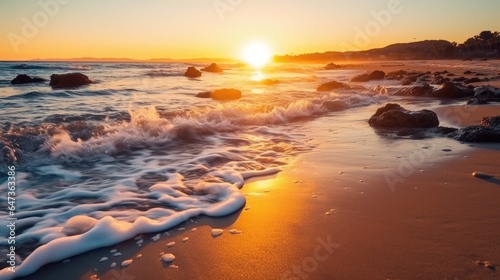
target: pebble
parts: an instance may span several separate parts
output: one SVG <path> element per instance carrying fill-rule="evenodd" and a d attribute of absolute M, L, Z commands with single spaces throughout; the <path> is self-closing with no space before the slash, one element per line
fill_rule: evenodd
<path fill-rule="evenodd" d="M 183 227 L 179 228 L 176 230 L 181 231 L 186 229 Z"/>
<path fill-rule="evenodd" d="M 173 247 L 175 244 L 175 242 L 170 242 L 165 245 L 168 247 Z"/>
<path fill-rule="evenodd" d="M 143 238 L 143 235 L 139 235 L 140 236 L 136 236 L 134 239 L 134 240 L 138 240 Z"/>
<path fill-rule="evenodd" d="M 479 178 L 486 179 L 492 178 L 495 177 L 487 173 L 474 171 L 472 174 L 472 176 L 477 177 L 475 178 Z"/>
<path fill-rule="evenodd" d="M 176 269 L 180 268 L 176 265 L 172 264 L 168 266 L 170 268 Z"/>
<path fill-rule="evenodd" d="M 128 260 L 124 260 L 121 264 L 122 267 L 126 267 L 130 265 L 133 261 L 132 259 L 126 259 Z"/>
<path fill-rule="evenodd" d="M 318 198 L 318 196 L 316 195 L 312 195 L 313 198 Z"/>
<path fill-rule="evenodd" d="M 109 266 L 112 268 L 116 267 L 116 263 L 114 262 Z"/>
<path fill-rule="evenodd" d="M 95 274 L 90 276 L 90 280 L 99 280 L 98 276 Z"/>
<path fill-rule="evenodd" d="M 496 266 L 491 263 L 492 262 L 486 261 L 476 261 L 477 264 L 485 267 L 486 268 L 490 269 L 494 271 L 496 271 Z"/>
<path fill-rule="evenodd" d="M 135 257 L 139 259 L 140 258 L 142 258 L 142 254 L 139 254 Z"/>
<path fill-rule="evenodd" d="M 186 242 L 190 239 L 187 237 L 186 237 L 182 238 L 183 243 L 184 242 Z"/>
<path fill-rule="evenodd" d="M 68 259 L 65 259 L 67 260 L 63 260 L 62 263 L 66 264 L 64 263 L 68 263 L 72 260 Z"/>
<path fill-rule="evenodd" d="M 158 234 L 154 236 L 150 239 L 153 241 L 158 241 L 160 238 L 160 234 Z"/>
<path fill-rule="evenodd" d="M 336 214 L 335 209 L 331 208 L 333 209 L 331 209 L 325 213 L 325 215 L 329 215 Z"/>
<path fill-rule="evenodd" d="M 196 228 L 192 228 L 191 231 L 191 232 L 195 232 L 197 229 Z"/>
<path fill-rule="evenodd" d="M 234 234 L 239 234 L 243 232 L 241 231 L 236 229 L 233 229 L 229 230 L 229 233 Z"/>
<path fill-rule="evenodd" d="M 144 241 L 145 240 L 141 239 L 137 241 L 136 244 L 139 245 L 143 243 Z"/>
<path fill-rule="evenodd" d="M 116 253 L 117 251 L 117 249 L 114 249 L 110 250 L 110 253 Z"/>
<path fill-rule="evenodd" d="M 162 260 L 163 261 L 169 263 L 174 261 L 175 260 L 175 256 L 173 254 L 169 253 L 167 254 L 163 254 L 161 258 Z"/>
<path fill-rule="evenodd" d="M 100 262 L 104 262 L 108 260 L 108 258 L 107 257 L 103 257 L 98 261 Z"/>
<path fill-rule="evenodd" d="M 115 257 L 117 257 L 123 255 L 119 252 L 117 252 L 112 255 Z"/>
<path fill-rule="evenodd" d="M 216 237 L 222 235 L 224 231 L 223 229 L 219 229 L 215 228 L 216 229 L 212 229 L 211 232 L 212 237 Z"/>

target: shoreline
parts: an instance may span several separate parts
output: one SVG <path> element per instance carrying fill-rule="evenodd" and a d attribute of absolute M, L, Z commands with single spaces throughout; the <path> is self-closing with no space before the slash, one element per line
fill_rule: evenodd
<path fill-rule="evenodd" d="M 377 139 L 373 130 L 364 123 L 366 109 L 354 110 L 346 118 L 359 120 L 362 129 L 353 133 L 348 143 L 341 143 L 329 138 L 338 133 L 348 133 L 351 127 L 334 127 L 332 132 L 317 140 L 321 144 L 312 152 L 300 155 L 279 174 L 247 180 L 242 190 L 248 200 L 243 209 L 223 218 L 197 217 L 171 229 L 157 241 L 150 240 L 158 233 L 143 235 L 144 244 L 139 247 L 136 239 L 76 256 L 68 263 L 53 263 L 22 279 L 57 279 L 58 275 L 66 273 L 76 279 L 92 279 L 93 275 L 102 280 L 122 279 L 235 279 L 245 275 L 246 279 L 381 279 L 498 279 L 498 273 L 475 262 L 486 261 L 498 265 L 499 240 L 496 233 L 500 230 L 500 172 L 489 160 L 500 155 L 500 147 L 495 144 L 463 144 L 451 139 L 404 141 L 379 139 L 375 147 L 370 147 L 363 138 Z M 423 145 L 428 147 L 423 162 L 413 167 L 413 172 L 401 174 L 400 165 L 421 149 Z M 386 171 L 396 171 L 404 179 L 391 187 L 384 175 Z M 175 254 L 176 258 L 171 267 L 160 259 L 160 252 Z M 470 175 L 474 171 L 486 172 L 496 177 L 490 180 L 477 179 Z M 480 108 L 471 112 L 474 120 L 489 112 Z M 212 228 L 224 228 L 224 234 L 214 238 L 210 232 Z M 386 148 L 401 144 L 389 153 L 375 149 L 381 146 Z M 342 151 L 352 151 L 353 147 L 359 147 L 359 154 L 355 157 Z M 132 258 L 132 264 L 125 268 L 120 268 L 120 262 Z M 314 129 L 326 120 L 314 120 L 310 129 Z M 115 257 L 109 252 L 116 248 L 123 256 Z M 170 241 L 177 242 L 171 249 L 165 245 Z M 231 229 L 242 231 L 238 234 L 230 234 Z M 456 107 L 444 106 L 442 112 Z M 116 268 L 110 269 L 111 262 L 116 262 Z M 105 255 L 109 260 L 98 263 Z"/>

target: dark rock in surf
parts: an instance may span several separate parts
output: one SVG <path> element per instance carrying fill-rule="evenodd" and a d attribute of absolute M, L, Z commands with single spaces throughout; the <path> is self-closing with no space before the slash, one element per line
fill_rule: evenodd
<path fill-rule="evenodd" d="M 195 97 L 202 98 L 211 98 L 211 93 L 210 91 L 206 91 L 204 92 L 199 92 L 198 95 L 197 93 Z"/>
<path fill-rule="evenodd" d="M 341 82 L 333 81 L 329 81 L 331 82 L 324 83 L 320 85 L 317 87 L 317 91 L 321 92 L 330 91 L 334 89 L 343 88 L 349 87 L 348 86 Z"/>
<path fill-rule="evenodd" d="M 395 91 L 394 95 L 401 96 L 428 96 L 432 93 L 433 89 L 429 84 L 422 84 L 424 85 L 419 85 L 408 87 L 402 88 L 396 92 Z"/>
<path fill-rule="evenodd" d="M 463 81 L 466 84 L 474 83 L 479 82 L 481 82 L 481 79 L 476 77 L 468 79 L 467 79 Z"/>
<path fill-rule="evenodd" d="M 373 127 L 398 128 L 430 128 L 439 126 L 439 121 L 435 112 L 429 110 L 411 111 L 405 109 L 398 104 L 388 103 L 383 107 L 379 108 L 373 116 L 369 120 L 369 125 Z"/>
<path fill-rule="evenodd" d="M 500 142 L 500 116 L 496 116 L 494 117 L 484 117 L 480 125 L 469 126 L 461 129 L 452 135 L 452 137 L 460 141 L 469 142 Z"/>
<path fill-rule="evenodd" d="M 356 76 L 351 79 L 351 82 L 366 82 L 370 81 L 369 75 L 367 74 L 361 74 Z"/>
<path fill-rule="evenodd" d="M 456 82 L 463 82 L 468 79 L 464 77 L 460 77 L 458 78 L 454 78 L 453 81 Z"/>
<path fill-rule="evenodd" d="M 45 82 L 46 80 L 42 78 L 37 77 L 33 77 L 33 78 L 29 76 L 24 74 L 19 74 L 21 75 L 17 75 L 11 82 L 11 84 L 23 84 L 34 83 Z"/>
<path fill-rule="evenodd" d="M 332 63 L 327 64 L 324 68 L 325 70 L 329 70 L 338 69 L 342 67 L 343 66 Z"/>
<path fill-rule="evenodd" d="M 85 75 L 80 73 L 74 72 L 76 73 L 59 74 L 55 74 L 51 75 L 51 79 L 49 85 L 56 88 L 68 88 L 81 86 L 90 84 L 93 82 Z"/>
<path fill-rule="evenodd" d="M 208 66 L 201 69 L 201 71 L 216 73 L 222 73 L 223 71 L 223 69 L 219 67 L 216 63 L 213 63 Z"/>
<path fill-rule="evenodd" d="M 212 92 L 211 93 L 211 98 L 217 100 L 235 100 L 241 98 L 242 95 L 240 90 L 229 88 L 222 88 L 224 89 L 219 89 Z"/>
<path fill-rule="evenodd" d="M 446 81 L 440 89 L 434 90 L 431 94 L 432 97 L 441 98 L 461 98 L 473 95 L 473 91 L 469 89 L 460 87 L 458 86 L 452 82 L 448 81 Z"/>
<path fill-rule="evenodd" d="M 376 70 L 372 72 L 368 75 L 369 80 L 379 80 L 384 79 L 385 75 L 385 72 L 378 70 Z"/>
<path fill-rule="evenodd" d="M 202 74 L 201 72 L 194 67 L 190 66 L 192 67 L 188 67 L 184 75 L 185 76 L 189 78 L 196 78 L 201 76 Z"/>

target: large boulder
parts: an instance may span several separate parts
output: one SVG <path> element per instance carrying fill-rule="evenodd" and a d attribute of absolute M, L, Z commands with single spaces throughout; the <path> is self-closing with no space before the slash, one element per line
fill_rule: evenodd
<path fill-rule="evenodd" d="M 24 74 L 19 74 L 21 75 L 17 75 L 11 82 L 11 84 L 23 84 L 34 83 L 45 82 L 46 80 L 42 78 L 37 77 L 33 77 L 33 78 L 29 76 Z"/>
<path fill-rule="evenodd" d="M 208 66 L 201 69 L 201 71 L 217 73 L 222 73 L 223 71 L 223 69 L 219 67 L 216 63 L 213 63 Z"/>
<path fill-rule="evenodd" d="M 454 83 L 449 81 L 446 81 L 440 89 L 434 90 L 431 94 L 432 97 L 443 98 L 461 98 L 473 95 L 473 91 L 467 88 L 463 88 L 458 86 Z"/>
<path fill-rule="evenodd" d="M 189 78 L 196 78 L 201 76 L 202 74 L 201 72 L 194 67 L 190 66 L 192 67 L 188 67 L 184 75 L 185 76 Z"/>
<path fill-rule="evenodd" d="M 317 91 L 323 92 L 326 91 L 330 91 L 334 89 L 348 87 L 344 83 L 335 81 L 329 81 L 331 82 L 324 83 L 320 85 L 317 87 Z"/>
<path fill-rule="evenodd" d="M 438 127 L 439 121 L 435 112 L 429 110 L 411 111 L 405 109 L 398 104 L 388 103 L 383 107 L 379 108 L 373 116 L 369 120 L 369 125 L 373 127 L 398 128 L 427 128 Z"/>
<path fill-rule="evenodd" d="M 469 126 L 461 129 L 453 134 L 453 139 L 454 138 L 460 141 L 469 142 L 500 142 L 500 116 L 493 117 L 484 117 L 480 125 Z"/>
<path fill-rule="evenodd" d="M 49 85 L 53 87 L 60 88 L 65 88 L 76 87 L 84 85 L 90 84 L 93 82 L 85 75 L 80 73 L 74 72 L 76 73 L 56 74 L 51 75 L 51 79 Z"/>
<path fill-rule="evenodd" d="M 241 98 L 241 91 L 236 89 L 228 88 L 224 88 L 222 89 L 218 89 L 211 92 L 211 95 L 212 99 L 219 100 L 235 100 Z"/>

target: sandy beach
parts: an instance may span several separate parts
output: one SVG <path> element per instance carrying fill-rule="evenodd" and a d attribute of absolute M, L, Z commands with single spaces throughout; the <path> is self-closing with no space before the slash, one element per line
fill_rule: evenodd
<path fill-rule="evenodd" d="M 103 280 L 140 279 L 451 279 L 498 279 L 500 214 L 500 171 L 494 160 L 500 153 L 500 146 L 493 144 L 465 144 L 445 137 L 410 141 L 383 138 L 367 125 L 367 112 L 376 110 L 377 104 L 366 108 L 354 110 L 347 116 L 339 114 L 330 116 L 341 120 L 328 127 L 328 118 L 313 121 L 308 129 L 328 128 L 322 139 L 314 139 L 312 144 L 317 144 L 313 152 L 301 155 L 276 175 L 247 181 L 242 190 L 247 198 L 246 206 L 235 214 L 222 218 L 196 217 L 162 234 L 158 241 L 151 240 L 157 234 L 150 234 L 110 247 L 97 250 L 72 258 L 70 262 L 51 264 L 25 279 L 58 279 L 61 274 L 68 275 L 68 279 L 99 279 Z M 445 123 L 450 111 L 467 110 L 469 114 L 460 125 L 475 124 L 484 116 L 500 113 L 498 105 L 470 107 L 454 106 L 437 106 L 436 112 Z M 160 259 L 162 253 L 172 253 L 177 258 L 170 265 Z M 474 171 L 485 172 L 495 177 L 491 179 L 482 179 L 471 176 Z M 347 123 L 342 127 L 342 118 L 353 120 L 359 125 L 354 129 Z M 213 237 L 210 231 L 215 228 L 224 229 L 223 235 Z M 134 260 L 127 268 L 120 268 L 120 263 L 128 258 Z M 121 253 L 117 258 L 110 251 L 114 249 Z M 116 262 L 117 268 L 110 268 L 111 262 Z M 165 244 L 174 241 L 176 245 L 169 247 Z M 110 259 L 100 263 L 102 256 Z M 144 240 L 139 247 L 138 240 Z M 239 233 L 229 233 L 232 229 Z"/>

